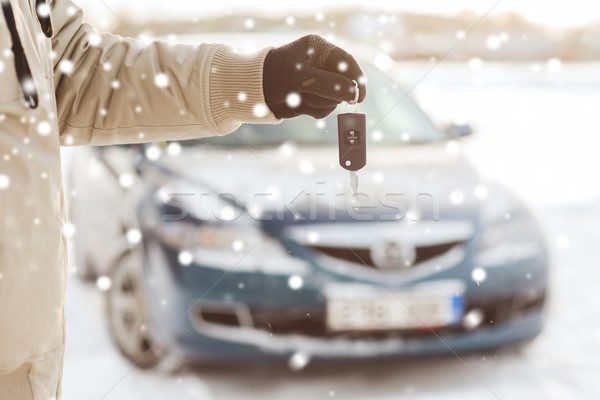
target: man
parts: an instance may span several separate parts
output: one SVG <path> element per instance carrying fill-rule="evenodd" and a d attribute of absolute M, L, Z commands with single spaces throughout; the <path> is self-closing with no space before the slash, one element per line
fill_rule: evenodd
<path fill-rule="evenodd" d="M 231 133 L 242 123 L 273 123 L 303 114 L 321 118 L 331 113 L 339 102 L 354 99 L 353 79 L 359 83 L 360 102 L 366 93 L 362 71 L 352 56 L 316 35 L 310 35 L 279 48 L 266 48 L 252 54 L 241 54 L 224 45 L 170 46 L 163 43 L 144 44 L 137 40 L 96 33 L 92 27 L 82 23 L 82 11 L 68 0 L 56 0 L 49 6 L 42 0 L 1 0 L 2 6 L 0 25 L 0 399 L 48 399 L 59 397 L 65 335 L 63 309 L 67 273 L 66 240 L 61 231 L 65 216 L 60 166 L 60 145 L 100 145 L 186 139 Z"/>

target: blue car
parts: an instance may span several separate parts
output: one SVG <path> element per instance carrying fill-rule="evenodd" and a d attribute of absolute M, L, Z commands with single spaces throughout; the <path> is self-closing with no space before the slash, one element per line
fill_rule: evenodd
<path fill-rule="evenodd" d="M 112 336 L 123 354 L 140 367 L 151 367 L 172 356 L 187 360 L 286 360 L 296 369 L 315 359 L 348 359 L 415 356 L 482 350 L 526 342 L 541 332 L 548 285 L 549 255 L 534 215 L 513 195 L 497 184 L 483 181 L 461 153 L 462 136 L 470 133 L 468 127 L 453 126 L 441 131 L 388 75 L 365 63 L 370 95 L 357 111 L 367 113 L 368 162 L 359 173 L 359 208 L 355 210 L 348 174 L 338 165 L 336 113 L 318 122 L 304 116 L 275 125 L 245 125 L 231 135 L 180 142 L 94 149 L 94 166 L 110 171 L 101 175 L 112 184 L 82 178 L 86 168 L 74 168 L 72 180 L 79 183 L 72 208 L 81 210 L 86 194 L 111 211 L 97 214 L 93 225 L 74 211 L 78 267 L 90 272 L 90 264 L 95 264 L 95 274 L 112 283 L 107 291 L 107 316 Z M 102 239 L 92 236 L 103 231 Z"/>

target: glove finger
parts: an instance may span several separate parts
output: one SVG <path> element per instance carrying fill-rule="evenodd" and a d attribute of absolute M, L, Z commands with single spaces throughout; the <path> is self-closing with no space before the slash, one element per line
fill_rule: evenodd
<path fill-rule="evenodd" d="M 305 68 L 308 78 L 301 83 L 304 93 L 310 93 L 325 98 L 334 100 L 340 102 L 354 100 L 354 85 L 350 79 L 340 74 L 322 70 L 308 64 Z"/>
<path fill-rule="evenodd" d="M 329 53 L 325 64 L 325 68 L 327 71 L 341 74 L 350 79 L 357 81 L 359 88 L 359 102 L 362 102 L 365 98 L 367 93 L 366 80 L 364 74 L 357 61 L 353 56 L 341 48 L 336 46 Z"/>
<path fill-rule="evenodd" d="M 303 101 L 309 106 L 316 108 L 326 108 L 335 107 L 341 102 L 336 100 L 322 97 L 311 93 L 303 93 L 301 96 Z"/>
<path fill-rule="evenodd" d="M 336 110 L 337 106 L 335 106 L 324 108 L 317 108 L 306 106 L 304 108 L 303 106 L 302 114 L 306 114 L 316 119 L 321 119 L 326 117 Z"/>

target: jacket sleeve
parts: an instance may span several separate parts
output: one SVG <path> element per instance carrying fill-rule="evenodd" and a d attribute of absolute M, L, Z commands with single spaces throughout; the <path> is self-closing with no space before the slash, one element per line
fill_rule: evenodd
<path fill-rule="evenodd" d="M 266 48 L 251 54 L 237 52 L 231 47 L 219 44 L 173 45 L 158 41 L 146 44 L 139 40 L 104 33 L 99 34 L 89 25 L 82 22 L 83 12 L 69 0 L 54 0 L 51 15 L 55 33 L 52 38 L 54 71 L 54 81 L 61 145 L 103 145 L 189 139 L 231 133 L 242 123 L 274 123 L 279 122 L 266 105 L 262 87 L 263 60 L 270 49 Z"/>

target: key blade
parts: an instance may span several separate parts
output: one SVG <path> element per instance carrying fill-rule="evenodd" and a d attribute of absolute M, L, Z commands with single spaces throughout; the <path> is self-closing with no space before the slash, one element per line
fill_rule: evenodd
<path fill-rule="evenodd" d="M 358 186 L 358 176 L 356 172 L 357 171 L 351 171 L 349 172 L 350 176 L 350 182 L 353 193 L 353 207 L 355 211 L 359 210 Z"/>

